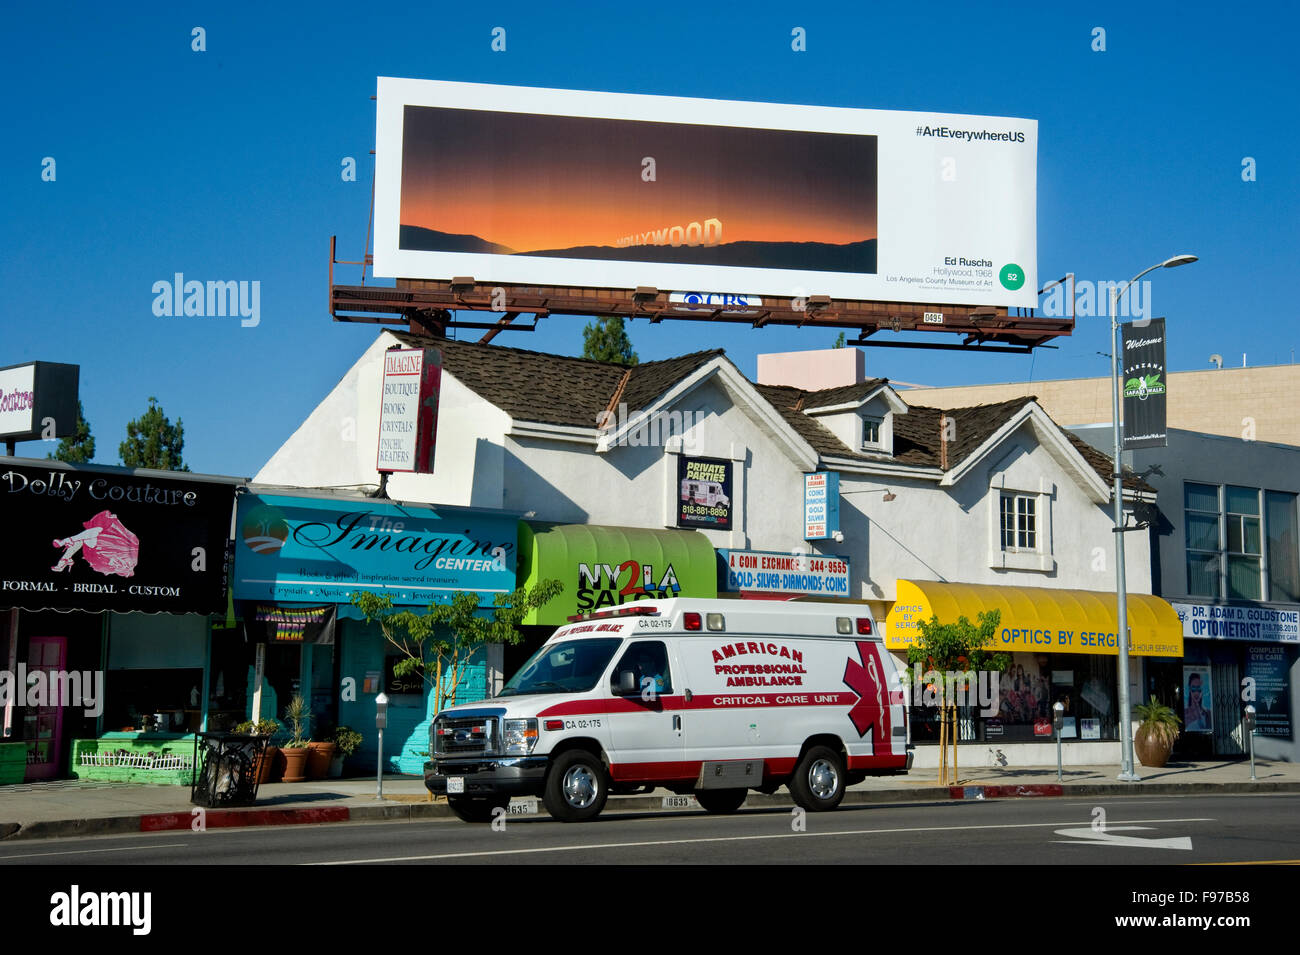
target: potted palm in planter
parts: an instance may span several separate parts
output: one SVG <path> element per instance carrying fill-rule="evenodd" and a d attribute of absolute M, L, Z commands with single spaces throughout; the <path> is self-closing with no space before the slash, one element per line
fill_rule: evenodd
<path fill-rule="evenodd" d="M 362 744 L 363 738 L 360 733 L 346 726 L 340 726 L 335 731 L 333 735 L 336 746 L 336 752 L 330 767 L 329 774 L 331 778 L 338 778 L 342 776 L 345 759 L 355 754 Z"/>
<path fill-rule="evenodd" d="M 290 736 L 281 749 L 285 765 L 283 781 L 288 783 L 306 781 L 306 763 L 308 755 L 308 743 L 307 732 L 310 721 L 310 713 L 304 698 L 300 694 L 293 696 L 284 713 L 284 719 L 290 732 Z"/>
<path fill-rule="evenodd" d="M 1179 734 L 1180 720 L 1173 709 L 1159 702 L 1153 694 L 1149 703 L 1136 705 L 1133 710 L 1141 722 L 1134 736 L 1135 751 L 1141 764 L 1148 767 L 1158 768 L 1166 765 L 1175 740 Z"/>

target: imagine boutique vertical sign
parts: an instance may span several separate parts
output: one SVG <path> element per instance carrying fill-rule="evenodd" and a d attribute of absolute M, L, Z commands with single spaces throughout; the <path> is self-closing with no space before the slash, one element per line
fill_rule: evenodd
<path fill-rule="evenodd" d="M 376 469 L 381 472 L 402 472 L 433 473 L 439 390 L 441 382 L 441 354 L 435 348 L 409 349 L 393 348 L 384 353 Z"/>

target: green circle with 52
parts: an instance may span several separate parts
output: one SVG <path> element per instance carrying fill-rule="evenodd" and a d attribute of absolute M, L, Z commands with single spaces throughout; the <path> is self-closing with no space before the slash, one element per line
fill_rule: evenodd
<path fill-rule="evenodd" d="M 999 279 L 1004 288 L 1013 291 L 1020 289 L 1024 284 L 1026 276 L 1023 269 L 1018 265 L 1014 263 L 1009 263 L 1000 269 Z"/>

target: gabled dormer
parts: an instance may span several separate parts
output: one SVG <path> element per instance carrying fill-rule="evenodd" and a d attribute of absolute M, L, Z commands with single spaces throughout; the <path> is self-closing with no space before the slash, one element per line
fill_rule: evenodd
<path fill-rule="evenodd" d="M 906 413 L 907 405 L 884 379 L 876 379 L 854 385 L 827 389 L 808 393 L 800 409 L 834 434 L 850 451 L 859 454 L 893 455 L 893 424 L 895 415 Z"/>

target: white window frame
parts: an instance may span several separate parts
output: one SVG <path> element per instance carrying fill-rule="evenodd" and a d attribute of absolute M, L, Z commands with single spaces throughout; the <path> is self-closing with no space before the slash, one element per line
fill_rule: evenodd
<path fill-rule="evenodd" d="M 887 450 L 886 443 L 886 423 L 884 419 L 871 416 L 861 416 L 861 431 L 860 450 L 881 452 Z M 875 441 L 869 438 L 869 430 L 871 425 L 875 425 L 876 435 Z"/>
<path fill-rule="evenodd" d="M 1052 554 L 1053 540 L 1051 503 L 1056 491 L 1055 484 L 1041 477 L 1037 489 L 1016 486 L 1008 483 L 1005 474 L 999 473 L 991 477 L 988 509 L 989 519 L 989 567 L 1003 570 L 1024 570 L 1050 573 L 1056 570 L 1056 562 Z M 1035 544 L 1034 548 L 1004 547 L 1002 537 L 1002 502 L 1004 498 L 1029 500 L 1033 503 Z M 1017 539 L 1019 528 L 1017 518 Z"/>

